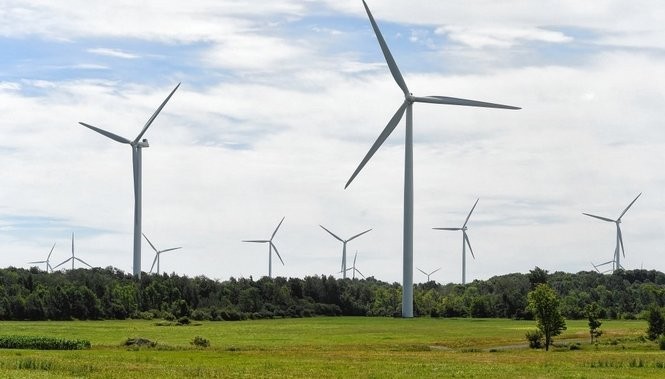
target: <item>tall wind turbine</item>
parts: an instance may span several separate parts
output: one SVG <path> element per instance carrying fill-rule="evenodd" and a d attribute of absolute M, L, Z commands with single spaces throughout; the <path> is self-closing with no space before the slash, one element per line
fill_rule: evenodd
<path fill-rule="evenodd" d="M 75 257 L 74 244 L 74 233 L 72 233 L 72 239 L 71 250 L 72 256 L 59 264 L 51 269 L 54 270 L 71 260 L 72 270 L 74 270 L 74 265 L 75 261 L 78 261 L 86 265 L 90 268 L 92 268 L 92 266 L 88 264 L 88 263 L 77 257 Z"/>
<path fill-rule="evenodd" d="M 267 243 L 269 246 L 269 274 L 269 278 L 272 278 L 272 252 L 274 248 L 274 250 L 282 264 L 285 265 L 276 247 L 272 241 L 277 232 L 285 218 L 283 217 L 272 234 L 269 240 L 244 240 L 241 242 L 262 243 Z"/>
<path fill-rule="evenodd" d="M 640 192 L 635 199 L 626 207 L 619 217 L 615 220 L 608 218 L 590 214 L 586 213 L 582 213 L 585 215 L 608 222 L 612 222 L 616 224 L 616 244 L 614 254 L 613 262 L 613 271 L 624 268 L 620 263 L 621 254 L 625 259 L 625 253 L 622 235 L 620 226 L 621 222 L 621 218 L 625 215 L 628 210 L 642 194 Z"/>
<path fill-rule="evenodd" d="M 50 258 L 56 244 L 57 243 L 54 243 L 46 259 L 46 260 L 41 261 L 37 261 L 29 262 L 28 263 L 32 264 L 36 264 L 45 263 L 46 265 L 46 272 L 53 272 L 53 269 L 51 265 L 50 264 Z"/>
<path fill-rule="evenodd" d="M 356 261 L 358 252 L 356 250 L 355 256 L 354 254 L 353 266 L 349 268 L 348 268 L 344 271 L 348 271 L 351 270 L 353 274 L 352 275 L 352 279 L 355 280 L 355 273 L 357 273 L 363 277 L 364 278 L 366 277 L 357 269 L 356 265 Z"/>
<path fill-rule="evenodd" d="M 431 281 L 430 280 L 430 276 L 441 269 L 442 268 L 437 268 L 437 269 L 429 273 L 426 272 L 419 268 L 417 268 L 420 272 L 427 276 L 427 282 Z"/>
<path fill-rule="evenodd" d="M 402 317 L 413 317 L 413 129 L 412 107 L 414 102 L 495 108 L 510 109 L 521 109 L 516 107 L 464 99 L 440 96 L 415 97 L 411 94 L 367 5 L 363 0 L 363 4 L 384 56 L 394 79 L 404 94 L 405 100 L 395 113 L 348 181 L 345 187 L 346 189 L 349 185 L 388 137 L 396 127 L 406 111 L 405 154 L 404 201 L 403 263 L 403 274 Z"/>
<path fill-rule="evenodd" d="M 149 127 L 160 112 L 180 85 L 180 82 L 161 104 L 148 120 L 141 131 L 134 140 L 130 140 L 86 123 L 80 122 L 78 123 L 101 134 L 115 141 L 130 145 L 132 149 L 133 170 L 134 184 L 134 221 L 133 256 L 133 276 L 140 279 L 141 273 L 141 224 L 142 208 L 141 204 L 142 196 L 142 149 L 150 146 L 147 139 L 141 139 Z"/>
<path fill-rule="evenodd" d="M 150 272 L 151 274 L 154 267 L 156 263 L 157 267 L 157 274 L 160 274 L 160 255 L 165 252 L 181 249 L 183 247 L 167 248 L 169 249 L 160 250 L 158 251 L 148 238 L 143 232 L 143 236 L 155 252 L 156 254 L 149 272 Z"/>
<path fill-rule="evenodd" d="M 471 247 L 469 239 L 467 233 L 467 224 L 472 213 L 478 203 L 479 199 L 477 199 L 467 217 L 462 227 L 458 228 L 432 228 L 436 230 L 459 231 L 463 231 L 462 268 L 462 284 L 466 284 L 466 247 L 467 245 L 473 257 L 475 260 L 475 256 Z"/>
<path fill-rule="evenodd" d="M 346 273 L 347 269 L 346 264 L 346 249 L 347 243 L 360 236 L 372 230 L 373 229 L 369 229 L 353 236 L 351 238 L 344 240 L 336 235 L 326 228 L 321 225 L 319 226 L 323 229 L 336 239 L 343 243 L 342 255 L 341 272 L 343 276 L 343 279 L 346 279 Z"/>

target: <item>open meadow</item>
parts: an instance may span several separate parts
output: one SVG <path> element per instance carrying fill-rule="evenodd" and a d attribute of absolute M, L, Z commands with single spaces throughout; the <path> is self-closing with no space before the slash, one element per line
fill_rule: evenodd
<path fill-rule="evenodd" d="M 576 378 L 594 378 L 665 377 L 665 353 L 653 342 L 643 340 L 646 321 L 604 321 L 601 328 L 604 332 L 599 344 L 590 345 L 586 321 L 567 321 L 568 329 L 554 341 L 556 346 L 549 352 L 527 348 L 524 332 L 535 328 L 535 322 L 498 319 L 438 319 L 426 318 L 406 319 L 351 317 L 322 317 L 294 319 L 255 320 L 233 322 L 196 322 L 185 327 L 154 320 L 43 322 L 2 322 L 0 335 L 28 335 L 90 340 L 92 349 L 74 351 L 0 350 L 0 377 L 25 378 L 54 377 L 128 378 L 235 377 L 315 377 L 319 378 L 352 377 L 380 378 L 393 377 L 450 377 L 535 378 L 539 377 Z M 158 342 L 155 347 L 127 347 L 122 344 L 131 337 L 140 337 Z M 197 335 L 210 341 L 209 348 L 195 347 L 191 343 Z"/>

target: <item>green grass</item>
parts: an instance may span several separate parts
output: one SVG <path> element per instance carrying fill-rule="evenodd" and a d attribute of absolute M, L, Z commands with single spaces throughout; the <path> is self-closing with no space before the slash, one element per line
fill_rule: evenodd
<path fill-rule="evenodd" d="M 526 349 L 525 331 L 535 328 L 535 322 L 488 319 L 409 319 L 342 317 L 336 318 L 286 319 L 233 322 L 207 322 L 186 326 L 157 326 L 155 321 L 17 322 L 0 322 L 0 335 L 27 335 L 89 340 L 93 344 L 90 350 L 70 351 L 0 350 L 0 377 L 70 377 L 115 378 L 157 377 L 163 378 L 202 377 L 265 378 L 308 377 L 326 378 L 347 377 L 382 378 L 447 377 L 466 378 L 481 377 L 504 378 L 602 378 L 665 377 L 665 356 L 655 343 L 641 340 L 647 325 L 642 321 L 604 321 L 602 327 L 604 334 L 598 346 L 589 344 L 586 321 L 567 321 L 568 329 L 555 340 L 556 345 L 551 352 Z M 134 336 L 158 342 L 156 347 L 127 348 L 121 345 Z M 209 340 L 210 346 L 206 348 L 195 347 L 191 343 L 196 335 Z M 580 350 L 570 350 L 569 345 L 579 343 Z"/>

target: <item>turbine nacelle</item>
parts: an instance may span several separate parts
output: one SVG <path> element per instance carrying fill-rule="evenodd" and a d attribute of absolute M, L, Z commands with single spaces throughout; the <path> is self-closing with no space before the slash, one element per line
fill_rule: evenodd
<path fill-rule="evenodd" d="M 140 148 L 145 148 L 149 147 L 149 144 L 147 139 L 143 139 L 143 140 L 135 145 Z"/>

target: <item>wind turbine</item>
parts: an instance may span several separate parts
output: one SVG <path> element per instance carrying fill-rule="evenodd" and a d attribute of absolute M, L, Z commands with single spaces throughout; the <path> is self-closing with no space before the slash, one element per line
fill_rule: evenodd
<path fill-rule="evenodd" d="M 614 263 L 614 260 L 612 260 L 596 265 L 592 263 L 594 262 L 591 262 L 592 265 L 597 272 L 601 274 L 604 274 L 608 272 L 612 271 L 612 269 L 609 269 L 601 272 L 598 268 L 599 267 L 607 265 L 611 263 Z"/>
<path fill-rule="evenodd" d="M 442 268 L 437 268 L 437 269 L 429 273 L 426 272 L 419 268 L 417 268 L 420 272 L 427 276 L 427 282 L 431 281 L 430 280 L 430 276 L 441 269 Z"/>
<path fill-rule="evenodd" d="M 274 248 L 274 250 L 282 264 L 285 265 L 276 247 L 272 241 L 277 232 L 285 218 L 283 217 L 272 234 L 269 240 L 244 240 L 241 242 L 262 243 L 267 243 L 269 246 L 269 278 L 272 278 L 272 252 Z"/>
<path fill-rule="evenodd" d="M 625 259 L 625 253 L 623 241 L 622 234 L 620 226 L 621 222 L 621 218 L 625 215 L 628 210 L 642 194 L 640 192 L 635 199 L 626 207 L 619 217 L 615 220 L 608 218 L 590 214 L 586 213 L 583 213 L 584 215 L 605 221 L 615 223 L 617 232 L 616 237 L 616 244 L 615 248 L 614 257 L 612 261 L 606 262 L 608 263 L 613 262 L 613 271 L 624 268 L 620 263 L 621 254 Z"/>
<path fill-rule="evenodd" d="M 413 317 L 413 129 L 412 107 L 415 102 L 481 107 L 510 109 L 521 109 L 516 107 L 464 99 L 439 96 L 416 97 L 411 94 L 365 1 L 363 0 L 363 4 L 384 56 L 394 79 L 404 94 L 405 100 L 395 113 L 346 184 L 346 189 L 349 185 L 388 137 L 396 127 L 406 111 L 405 154 L 404 197 L 403 265 L 402 317 Z"/>
<path fill-rule="evenodd" d="M 74 265 L 75 261 L 78 261 L 86 265 L 90 268 L 93 268 L 88 263 L 77 257 L 75 257 L 74 246 L 74 233 L 72 233 L 72 245 L 71 250 L 72 256 L 59 264 L 51 269 L 54 270 L 71 260 L 72 270 L 74 270 Z"/>
<path fill-rule="evenodd" d="M 50 258 L 56 244 L 57 243 L 54 243 L 48 255 L 46 260 L 41 261 L 37 261 L 29 262 L 28 263 L 32 264 L 36 264 L 45 263 L 46 265 L 46 271 L 48 272 L 52 272 L 53 270 L 52 266 L 50 264 Z"/>
<path fill-rule="evenodd" d="M 133 276 L 140 279 L 141 273 L 141 224 L 142 208 L 141 204 L 142 196 L 142 149 L 150 146 L 147 139 L 141 139 L 149 127 L 177 89 L 180 87 L 180 82 L 178 84 L 161 104 L 148 120 L 141 131 L 134 140 L 130 140 L 86 123 L 80 122 L 78 123 L 101 134 L 115 141 L 130 145 L 132 149 L 133 170 L 134 184 L 134 221 L 133 256 Z"/>
<path fill-rule="evenodd" d="M 462 265 L 462 285 L 466 284 L 466 247 L 467 245 L 473 257 L 475 260 L 475 256 L 471 247 L 469 239 L 467 233 L 467 224 L 472 213 L 478 203 L 479 199 L 477 199 L 467 217 L 462 227 L 458 228 L 432 228 L 436 230 L 458 231 L 462 230 L 463 234 Z"/>
<path fill-rule="evenodd" d="M 150 272 L 151 274 L 154 267 L 156 263 L 157 267 L 157 274 L 160 274 L 160 257 L 161 253 L 162 253 L 179 249 L 183 248 L 181 247 L 169 248 L 168 249 L 160 250 L 158 251 L 148 238 L 143 232 L 143 236 L 155 252 L 156 254 L 149 272 Z"/>
<path fill-rule="evenodd" d="M 354 254 L 353 266 L 344 270 L 347 271 L 352 270 L 353 274 L 352 279 L 355 280 L 355 274 L 356 272 L 364 278 L 366 277 L 356 268 L 356 261 L 358 252 L 356 250 L 355 256 Z"/>
<path fill-rule="evenodd" d="M 353 236 L 351 238 L 344 240 L 336 235 L 326 228 L 321 225 L 319 226 L 332 236 L 338 240 L 343 243 L 342 256 L 341 272 L 343 276 L 343 279 L 346 279 L 346 273 L 347 269 L 346 264 L 346 249 L 347 243 L 360 236 L 372 230 L 373 229 L 369 229 Z"/>

